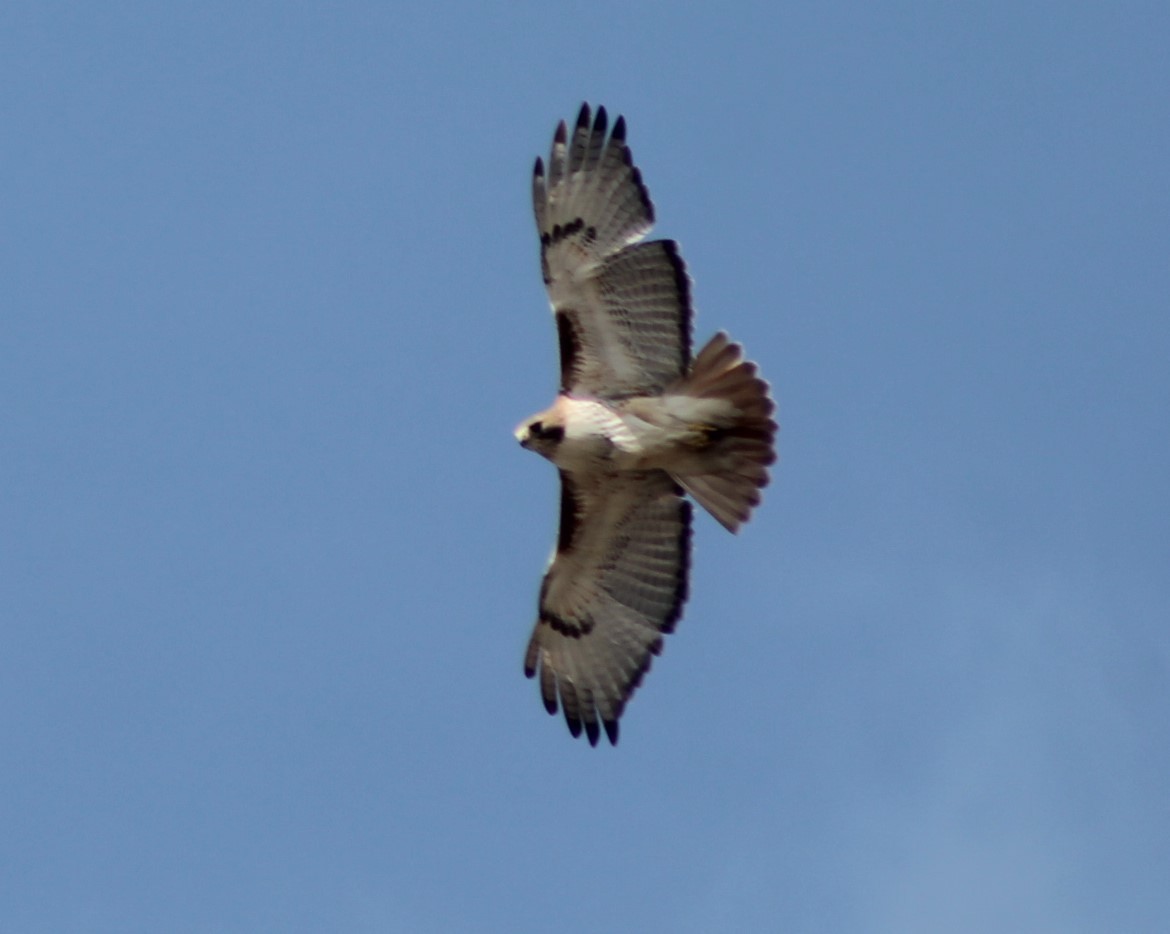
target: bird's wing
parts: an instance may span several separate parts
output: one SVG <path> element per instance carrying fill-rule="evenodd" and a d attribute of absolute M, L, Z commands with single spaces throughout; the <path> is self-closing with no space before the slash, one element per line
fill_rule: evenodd
<path fill-rule="evenodd" d="M 687 595 L 690 558 L 691 506 L 673 480 L 661 470 L 624 474 L 562 472 L 560 528 L 555 553 L 541 586 L 538 620 L 525 656 L 525 675 L 539 678 L 544 705 L 554 715 L 560 704 L 572 735 L 579 736 L 583 728 L 591 744 L 596 744 L 603 727 L 611 743 L 617 743 L 619 719 L 625 705 L 662 647 L 662 635 L 672 631 Z"/>
<path fill-rule="evenodd" d="M 536 159 L 533 183 L 534 208 L 541 245 L 542 271 L 558 329 L 562 391 L 611 398 L 657 393 L 684 375 L 690 365 L 692 313 L 689 280 L 675 241 L 639 242 L 653 225 L 654 209 L 626 142 L 626 124 L 620 115 L 607 138 L 607 112 L 600 106 L 594 118 L 587 104 L 582 107 L 571 135 L 563 121 L 557 127 L 546 170 L 541 158 Z"/>

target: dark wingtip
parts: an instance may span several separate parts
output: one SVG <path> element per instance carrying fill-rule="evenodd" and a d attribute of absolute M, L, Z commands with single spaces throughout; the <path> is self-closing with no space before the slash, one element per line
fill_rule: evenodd
<path fill-rule="evenodd" d="M 579 718 L 572 717 L 566 707 L 565 712 L 565 719 L 571 734 L 574 738 L 578 738 L 582 730 L 582 724 Z"/>
<path fill-rule="evenodd" d="M 544 164 L 542 158 L 538 156 L 535 161 L 534 170 L 534 177 L 544 177 Z"/>
<path fill-rule="evenodd" d="M 610 720 L 606 719 L 603 723 L 607 737 L 612 746 L 616 746 L 618 741 L 619 725 L 617 720 Z"/>
<path fill-rule="evenodd" d="M 558 124 L 554 137 L 554 144 L 564 144 L 567 139 L 567 127 L 565 121 L 561 120 Z"/>
<path fill-rule="evenodd" d="M 576 122 L 576 129 L 584 129 L 588 128 L 590 124 L 591 110 L 588 103 L 584 102 L 579 110 Z"/>
<path fill-rule="evenodd" d="M 594 133 L 603 135 L 606 129 L 608 120 L 607 113 L 603 105 L 598 107 L 594 122 Z"/>
<path fill-rule="evenodd" d="M 624 142 L 626 138 L 626 123 L 623 115 L 619 115 L 615 123 L 611 138 L 619 142 Z"/>
<path fill-rule="evenodd" d="M 596 747 L 600 734 L 599 728 L 596 720 L 585 720 L 585 727 L 586 733 L 590 746 Z"/>

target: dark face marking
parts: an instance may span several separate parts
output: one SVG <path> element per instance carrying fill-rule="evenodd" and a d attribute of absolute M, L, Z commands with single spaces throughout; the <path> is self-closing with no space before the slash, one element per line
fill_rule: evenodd
<path fill-rule="evenodd" d="M 563 440 L 564 434 L 564 427 L 555 425 L 546 427 L 538 420 L 533 422 L 528 426 L 529 432 L 532 436 L 540 440 L 558 443 Z"/>

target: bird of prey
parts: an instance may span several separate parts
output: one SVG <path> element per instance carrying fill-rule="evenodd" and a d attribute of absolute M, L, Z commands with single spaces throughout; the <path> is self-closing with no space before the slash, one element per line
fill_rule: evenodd
<path fill-rule="evenodd" d="M 525 420 L 514 433 L 521 445 L 549 459 L 560 470 L 560 525 L 554 552 L 540 589 L 538 619 L 524 658 L 527 677 L 538 676 L 544 705 L 551 715 L 562 709 L 570 731 L 596 745 L 602 728 L 615 745 L 622 711 L 679 618 L 688 593 L 691 534 L 690 496 L 732 533 L 747 521 L 769 479 L 776 429 L 769 389 L 739 345 L 717 332 L 692 360 L 692 286 L 674 240 L 642 241 L 654 222 L 654 208 L 626 142 L 625 119 L 619 116 L 607 136 L 607 111 L 585 104 L 571 133 L 563 120 L 556 129 L 547 166 L 537 157 L 532 181 L 543 276 L 558 329 L 561 389 L 552 407 Z"/>

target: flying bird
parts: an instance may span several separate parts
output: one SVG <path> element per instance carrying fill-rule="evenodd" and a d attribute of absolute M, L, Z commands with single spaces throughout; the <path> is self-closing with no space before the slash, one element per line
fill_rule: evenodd
<path fill-rule="evenodd" d="M 769 479 L 776 429 L 768 385 L 725 333 L 716 333 L 692 360 L 692 286 L 674 240 L 642 241 L 654 223 L 654 208 L 626 141 L 626 123 L 620 115 L 607 135 L 607 111 L 584 104 L 571 133 L 563 120 L 556 129 L 547 166 L 537 157 L 532 181 L 543 277 L 558 329 L 561 389 L 552 407 L 525 420 L 514 432 L 519 444 L 549 459 L 559 470 L 561 490 L 560 521 L 555 550 L 540 587 L 538 619 L 526 652 L 525 675 L 538 678 L 543 702 L 550 715 L 562 709 L 571 734 L 597 744 L 602 729 L 615 745 L 623 709 L 678 620 L 688 595 L 691 537 L 691 497 L 732 533 L 747 521 Z"/>

